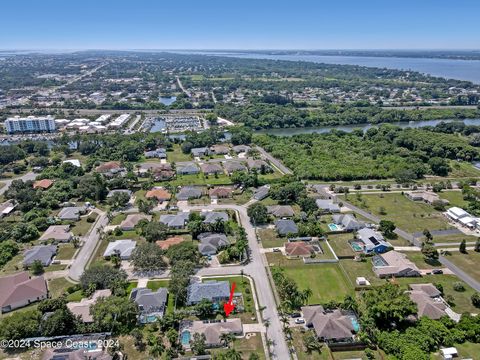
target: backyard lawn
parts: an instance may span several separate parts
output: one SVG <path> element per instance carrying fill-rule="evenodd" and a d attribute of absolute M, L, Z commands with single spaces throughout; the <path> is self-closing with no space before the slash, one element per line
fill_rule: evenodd
<path fill-rule="evenodd" d="M 468 254 L 463 254 L 459 252 L 452 252 L 452 255 L 447 257 L 448 260 L 452 262 L 457 266 L 467 273 L 473 278 L 477 281 L 480 281 L 480 253 L 473 251 L 468 251 Z"/>
<path fill-rule="evenodd" d="M 58 278 L 54 279 L 48 280 L 48 287 L 49 291 L 52 296 L 52 298 L 54 298 L 58 297 L 64 293 L 68 287 L 75 285 L 67 280 L 68 279 L 62 278 Z"/>
<path fill-rule="evenodd" d="M 240 338 L 235 339 L 232 345 L 232 347 L 238 351 L 242 353 L 242 359 L 248 359 L 252 353 L 256 353 L 261 360 L 265 359 L 265 355 L 263 349 L 262 339 L 260 333 L 247 333 L 251 334 L 248 339 L 246 337 Z M 226 349 L 210 349 L 210 354 L 217 354 L 226 352 Z"/>
<path fill-rule="evenodd" d="M 408 232 L 420 232 L 427 228 L 430 230 L 440 230 L 453 228 L 448 223 L 442 213 L 436 210 L 431 206 L 424 203 L 411 201 L 403 195 L 399 193 L 385 193 L 381 194 L 373 194 L 357 196 L 348 196 L 347 200 L 356 206 L 362 208 L 383 219 L 391 220 L 400 228 Z"/>
<path fill-rule="evenodd" d="M 334 234 L 328 235 L 328 240 L 330 245 L 331 245 L 337 256 L 349 256 L 354 257 L 356 253 L 353 250 L 348 241 L 354 238 L 354 235 L 351 233 L 340 233 L 338 234 Z"/>
<path fill-rule="evenodd" d="M 422 253 L 418 251 L 417 252 L 409 251 L 405 253 L 410 261 L 416 264 L 419 269 L 428 269 L 443 268 L 444 266 L 437 260 L 426 262 L 424 257 Z"/>
<path fill-rule="evenodd" d="M 342 266 L 346 273 L 352 284 L 356 285 L 356 277 L 365 277 L 373 285 L 383 285 L 386 281 L 377 277 L 372 269 L 372 264 L 371 260 L 367 257 L 366 261 L 358 262 L 351 259 L 342 259 L 339 264 Z"/>
<path fill-rule="evenodd" d="M 192 158 L 190 154 L 184 154 L 181 149 L 180 145 L 176 144 L 174 144 L 172 148 L 172 151 L 167 151 L 167 159 L 169 163 L 176 162 L 174 163 L 179 162 L 192 161 Z"/>

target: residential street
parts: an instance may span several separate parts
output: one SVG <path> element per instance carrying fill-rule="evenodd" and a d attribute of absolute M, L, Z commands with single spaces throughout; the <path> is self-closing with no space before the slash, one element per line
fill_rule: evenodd
<path fill-rule="evenodd" d="M 35 180 L 36 176 L 36 174 L 32 172 L 29 172 L 19 177 L 8 179 L 4 179 L 0 180 L 0 182 L 5 184 L 6 185 L 1 188 L 0 189 L 0 195 L 3 195 L 8 189 L 13 181 L 14 180 L 21 180 L 26 181 L 31 180 Z"/>
<path fill-rule="evenodd" d="M 251 260 L 248 264 L 244 266 L 213 268 L 212 269 L 206 268 L 199 271 L 197 275 L 207 276 L 220 275 L 239 274 L 242 269 L 246 275 L 251 276 L 254 280 L 260 306 L 266 307 L 263 313 L 263 318 L 269 321 L 269 325 L 267 329 L 267 338 L 273 341 L 272 350 L 272 359 L 288 359 L 289 350 L 286 343 L 276 305 L 273 292 L 270 286 L 266 269 L 267 264 L 264 256 L 261 252 L 254 229 L 247 214 L 247 209 L 243 206 L 226 204 L 224 205 L 217 205 L 195 206 L 184 205 L 183 210 L 216 210 L 229 209 L 234 210 L 239 214 L 242 225 L 245 229 L 249 241 L 249 245 L 251 252 Z"/>
<path fill-rule="evenodd" d="M 289 175 L 293 174 L 293 172 L 277 159 L 267 152 L 262 148 L 258 146 L 254 147 L 264 156 L 276 167 L 285 175 Z"/>
<path fill-rule="evenodd" d="M 101 235 L 102 230 L 108 223 L 108 218 L 105 212 L 98 209 L 93 210 L 99 215 L 95 224 L 91 227 L 90 232 L 83 237 L 83 245 L 76 257 L 73 261 L 68 274 L 68 277 L 75 281 L 79 281 L 80 277 L 82 274 L 95 250 Z"/>

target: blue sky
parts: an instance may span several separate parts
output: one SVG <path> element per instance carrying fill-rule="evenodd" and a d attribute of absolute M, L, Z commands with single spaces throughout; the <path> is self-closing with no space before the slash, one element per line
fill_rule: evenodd
<path fill-rule="evenodd" d="M 254 0 L 169 0 L 94 0 L 2 0 L 0 6 L 0 49 L 383 49 L 480 49 L 480 1 L 476 0 L 304 0 Z"/>

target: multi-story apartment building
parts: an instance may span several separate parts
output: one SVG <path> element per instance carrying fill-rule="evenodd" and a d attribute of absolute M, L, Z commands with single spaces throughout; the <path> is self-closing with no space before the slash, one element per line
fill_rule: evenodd
<path fill-rule="evenodd" d="M 6 132 L 10 134 L 17 133 L 31 133 L 52 132 L 56 131 L 56 126 L 55 122 L 54 117 L 49 115 L 50 116 L 40 117 L 33 116 L 23 117 L 17 116 L 9 118 L 5 121 Z"/>

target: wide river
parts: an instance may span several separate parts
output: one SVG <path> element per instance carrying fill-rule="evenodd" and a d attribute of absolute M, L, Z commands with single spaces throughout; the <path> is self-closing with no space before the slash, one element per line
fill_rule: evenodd
<path fill-rule="evenodd" d="M 190 53 L 246 58 L 297 61 L 305 61 L 319 63 L 351 65 L 356 65 L 370 67 L 386 68 L 402 70 L 411 70 L 440 77 L 471 81 L 480 85 L 480 60 L 460 60 L 429 58 L 386 57 L 348 56 L 333 56 L 311 55 L 272 55 L 256 53 L 205 52 L 198 51 Z"/>
<path fill-rule="evenodd" d="M 271 129 L 267 129 L 255 131 L 258 134 L 268 134 L 280 136 L 291 136 L 300 134 L 325 133 L 329 132 L 334 129 L 347 132 L 351 132 L 356 129 L 360 129 L 366 131 L 370 128 L 379 126 L 382 124 L 356 124 L 352 125 L 340 125 L 319 127 L 303 128 L 293 128 Z M 434 126 L 442 122 L 446 122 L 461 121 L 467 125 L 480 125 L 480 119 L 466 119 L 464 120 L 433 120 L 409 122 L 400 122 L 388 123 L 390 124 L 398 126 L 402 128 L 419 128 L 427 126 Z"/>

